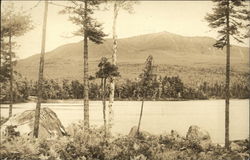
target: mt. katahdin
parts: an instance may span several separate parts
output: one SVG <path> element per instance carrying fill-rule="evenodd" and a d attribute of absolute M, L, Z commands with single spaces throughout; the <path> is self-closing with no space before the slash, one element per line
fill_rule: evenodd
<path fill-rule="evenodd" d="M 174 66 L 202 68 L 208 69 L 212 67 L 219 68 L 224 68 L 225 62 L 225 50 L 216 49 L 213 46 L 215 39 L 208 37 L 187 37 L 167 32 L 156 33 L 143 35 L 120 39 L 118 41 L 118 65 L 123 79 L 124 78 L 135 78 L 141 71 L 141 67 L 148 55 L 152 55 L 154 58 L 154 63 L 161 68 L 161 74 L 168 70 L 168 67 Z M 45 54 L 45 67 L 44 72 L 45 78 L 54 79 L 82 79 L 83 71 L 83 47 L 82 42 L 63 45 Z M 94 75 L 97 70 L 97 65 L 101 57 L 105 56 L 111 59 L 112 51 L 112 39 L 106 39 L 103 44 L 99 45 L 89 42 L 89 68 L 90 74 Z M 14 69 L 30 80 L 37 80 L 39 61 L 40 56 L 38 54 L 19 61 Z M 248 70 L 248 63 L 249 57 L 248 53 L 249 47 L 232 46 L 231 62 L 233 69 L 240 72 L 244 72 Z"/>

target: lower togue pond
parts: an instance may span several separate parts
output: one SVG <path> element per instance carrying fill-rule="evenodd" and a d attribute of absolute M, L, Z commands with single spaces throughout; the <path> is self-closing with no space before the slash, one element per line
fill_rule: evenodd
<path fill-rule="evenodd" d="M 225 112 L 225 100 L 193 100 L 191 101 L 145 101 L 141 125 L 141 129 L 149 132 L 153 134 L 160 134 L 169 133 L 173 130 L 176 130 L 180 135 L 185 136 L 190 125 L 196 125 L 208 131 L 214 143 L 224 144 Z M 141 106 L 141 101 L 115 101 L 113 105 L 113 125 L 112 130 L 113 134 L 120 134 L 124 135 L 129 133 L 130 129 L 138 124 Z M 244 139 L 249 137 L 249 100 L 230 100 L 230 140 Z M 83 120 L 83 101 L 77 100 L 75 101 L 69 100 L 53 103 L 43 103 L 41 107 L 47 107 L 53 110 L 61 121 L 65 128 L 71 124 L 80 120 Z M 100 126 L 103 125 L 102 101 L 90 101 L 90 125 Z M 29 102 L 27 103 L 14 104 L 13 109 L 13 114 L 20 113 L 26 110 L 31 110 L 36 108 L 36 102 Z M 2 103 L 1 108 L 1 116 L 8 117 L 8 105 Z"/>

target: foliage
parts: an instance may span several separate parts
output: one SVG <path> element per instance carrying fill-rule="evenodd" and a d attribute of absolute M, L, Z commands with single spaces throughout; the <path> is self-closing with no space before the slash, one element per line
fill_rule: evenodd
<path fill-rule="evenodd" d="M 153 95 L 156 91 L 157 87 L 158 89 L 158 84 L 159 84 L 156 79 L 157 77 L 153 70 L 154 70 L 153 61 L 153 57 L 150 55 L 147 59 L 145 63 L 145 68 L 143 70 L 143 74 L 142 72 L 139 76 L 139 92 L 141 97 L 145 98 L 153 96 Z"/>
<path fill-rule="evenodd" d="M 162 94 L 167 97 L 171 97 L 176 98 L 180 97 L 180 94 L 184 92 L 184 85 L 180 78 L 178 76 L 176 77 L 164 77 L 162 81 Z"/>
<path fill-rule="evenodd" d="M 1 60 L 0 77 L 0 82 L 3 83 L 7 82 L 9 80 L 10 76 L 10 71 L 9 58 L 8 53 L 6 49 L 7 49 L 7 44 L 4 44 L 4 42 L 1 42 L 1 55 L 0 55 Z"/>
<path fill-rule="evenodd" d="M 11 2 L 12 3 L 4 3 L 1 10 L 1 59 L 0 82 L 4 82 L 10 79 L 10 58 L 10 54 L 12 54 L 12 57 L 16 57 L 14 52 L 10 53 L 8 50 L 10 47 L 15 48 L 17 47 L 16 43 L 11 40 L 10 44 L 8 38 L 11 37 L 18 37 L 23 35 L 30 30 L 34 28 L 33 27 L 30 15 L 25 13 L 21 10 L 17 10 L 14 6 L 15 5 Z M 13 59 L 11 61 L 14 62 Z"/>
<path fill-rule="evenodd" d="M 246 38 L 248 37 L 247 33 L 242 33 L 241 31 L 244 30 L 248 32 L 249 23 L 250 17 L 250 11 L 246 8 L 248 8 L 248 5 L 243 1 L 245 0 L 235 0 L 231 1 L 227 0 L 214 0 L 215 4 L 216 2 L 216 7 L 213 8 L 213 13 L 207 15 L 206 19 L 209 23 L 210 28 L 214 28 L 218 29 L 219 38 L 215 44 L 213 45 L 218 48 L 222 48 L 227 45 L 227 34 L 228 34 L 234 38 L 237 42 L 243 43 L 242 39 Z"/>
<path fill-rule="evenodd" d="M 15 128 L 17 128 L 17 126 L 9 125 L 11 126 L 7 126 L 5 130 L 5 132 L 9 139 L 10 138 L 11 139 L 15 137 L 20 136 L 20 132 L 16 131 L 15 132 Z"/>
<path fill-rule="evenodd" d="M 214 98 L 221 99 L 225 97 L 225 91 L 224 93 L 225 84 L 218 82 L 213 83 L 206 81 L 201 82 L 192 87 L 188 85 L 184 84 L 181 78 L 177 76 L 163 76 L 162 80 L 156 79 L 155 84 L 158 88 L 153 92 L 148 92 L 148 96 L 145 100 L 184 100 L 203 99 Z M 83 83 L 77 80 L 70 81 L 68 80 L 58 81 L 50 79 L 51 80 L 45 79 L 44 82 L 43 99 L 83 99 Z M 140 84 L 138 80 L 126 80 L 126 81 L 118 83 L 115 92 L 115 99 L 124 100 L 140 100 L 141 96 L 140 88 Z M 37 84 L 36 82 L 29 81 L 19 76 L 14 79 L 17 79 L 14 84 L 14 102 L 22 102 L 28 100 L 28 96 L 36 96 Z M 230 89 L 230 93 L 232 98 L 246 99 L 250 97 L 250 86 L 246 84 L 243 77 L 238 77 L 238 81 L 233 82 Z M 89 84 L 89 96 L 91 100 L 101 100 L 101 91 L 100 84 L 94 81 Z M 1 98 L 2 102 L 7 102 L 9 94 L 8 89 L 9 84 L 5 82 L 2 86 L 2 93 Z M 109 92 L 109 88 L 107 88 L 107 93 Z M 160 86 L 161 90 L 158 90 Z"/>
<path fill-rule="evenodd" d="M 13 98 L 14 102 L 23 102 L 27 100 L 30 95 L 30 91 L 32 86 L 30 84 L 27 80 L 23 78 L 19 75 L 16 75 L 15 80 L 13 84 Z M 10 95 L 9 90 L 9 83 L 5 81 L 1 87 L 1 96 L 0 98 L 1 102 L 8 102 L 9 100 Z"/>
<path fill-rule="evenodd" d="M 146 138 L 135 138 L 127 136 L 122 136 L 116 137 L 108 136 L 105 144 L 103 139 L 104 133 L 103 128 L 98 128 L 92 127 L 85 131 L 81 122 L 70 125 L 67 130 L 69 136 L 59 137 L 56 139 L 34 139 L 26 137 L 16 137 L 8 141 L 1 141 L 1 151 L 0 149 L 1 158 L 5 159 L 21 159 L 28 160 L 32 159 L 41 160 L 45 159 L 52 160 L 58 159 L 79 160 L 138 160 L 140 156 L 142 159 L 159 160 L 187 160 L 198 159 L 207 160 L 216 159 L 221 160 L 226 159 L 230 160 L 242 158 L 240 159 L 245 159 L 249 158 L 248 150 L 249 150 L 248 140 L 245 141 L 235 142 L 241 145 L 243 149 L 239 152 L 227 151 L 219 145 L 214 145 L 209 151 L 205 152 L 200 151 L 199 149 L 193 148 L 190 142 L 186 141 L 184 137 L 177 137 L 173 135 L 149 136 Z"/>
<path fill-rule="evenodd" d="M 38 148 L 38 144 L 36 141 L 31 139 L 27 137 L 17 137 L 9 141 L 5 141 L 1 143 L 4 145 L 1 145 L 1 158 L 4 159 L 18 159 L 29 160 L 33 160 L 38 159 L 38 153 L 39 155 Z"/>
<path fill-rule="evenodd" d="M 106 130 L 107 126 L 106 121 L 106 93 L 107 95 L 106 88 L 106 83 L 107 79 L 112 83 L 113 78 L 119 76 L 118 67 L 115 65 L 110 63 L 106 57 L 102 57 L 100 62 L 98 66 L 99 67 L 99 71 L 96 72 L 96 76 L 97 78 L 101 78 L 102 95 L 103 109 L 104 128 L 105 132 L 105 138 L 106 136 Z"/>
<path fill-rule="evenodd" d="M 98 22 L 92 17 L 94 12 L 95 11 L 99 9 L 99 6 L 102 1 L 98 0 L 90 0 L 86 1 L 84 0 L 80 1 L 71 1 L 73 5 L 65 7 L 64 10 L 60 11 L 61 14 L 69 14 L 69 20 L 73 22 L 72 23 L 78 26 L 80 28 L 72 34 L 78 36 L 82 36 L 86 33 L 88 38 L 93 42 L 97 44 L 101 44 L 102 43 L 104 39 L 102 38 L 106 36 L 106 35 L 102 30 L 102 24 L 101 24 Z M 85 1 L 87 4 L 87 8 L 88 6 L 87 10 L 84 5 Z"/>
<path fill-rule="evenodd" d="M 118 68 L 117 66 L 110 63 L 106 57 L 102 57 L 100 63 L 98 65 L 99 69 L 100 70 L 96 72 L 96 77 L 98 78 L 102 78 L 109 79 L 113 77 L 117 77 L 120 76 L 119 71 L 118 73 Z"/>
<path fill-rule="evenodd" d="M 16 11 L 16 9 L 14 7 L 13 3 L 9 3 L 8 5 L 4 6 L 2 10 L 1 11 L 1 34 L 3 37 L 7 37 L 11 34 L 13 36 L 21 36 L 25 33 L 33 28 L 33 27 L 31 24 L 31 19 L 30 15 L 25 14 L 23 11 Z"/>

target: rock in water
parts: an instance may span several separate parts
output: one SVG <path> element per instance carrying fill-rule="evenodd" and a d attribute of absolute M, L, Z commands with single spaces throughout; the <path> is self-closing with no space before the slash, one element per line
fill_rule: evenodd
<path fill-rule="evenodd" d="M 209 133 L 206 131 L 197 126 L 190 126 L 188 131 L 186 135 L 186 139 L 191 143 L 197 146 L 202 150 L 205 151 L 209 149 L 211 147 L 212 143 Z"/>
<path fill-rule="evenodd" d="M 66 132 L 64 127 L 58 118 L 55 112 L 48 108 L 41 108 L 40 115 L 39 134 L 39 138 L 49 138 L 66 135 Z M 20 135 L 26 135 L 33 136 L 33 132 L 35 116 L 35 110 L 28 110 L 21 113 L 17 114 L 13 116 L 6 122 L 1 126 L 1 133 L 3 133 L 3 135 L 6 135 L 6 128 L 9 126 L 16 126 L 15 131 L 20 133 Z"/>

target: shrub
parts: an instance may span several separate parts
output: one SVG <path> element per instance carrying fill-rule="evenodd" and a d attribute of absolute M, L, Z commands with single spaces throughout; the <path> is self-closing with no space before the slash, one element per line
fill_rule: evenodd
<path fill-rule="evenodd" d="M 54 139 L 35 139 L 28 137 L 20 136 L 22 137 L 14 137 L 9 140 L 1 140 L 0 153 L 2 159 L 42 160 L 55 160 L 59 159 L 76 160 L 144 160 L 194 160 L 207 160 L 216 159 L 220 160 L 237 158 L 242 157 L 245 159 L 249 158 L 249 141 L 240 141 L 236 143 L 245 147 L 238 153 L 227 151 L 222 146 L 213 146 L 210 151 L 203 152 L 191 145 L 186 139 L 175 134 L 160 136 L 137 137 L 137 138 L 126 136 L 113 137 L 109 134 L 104 140 L 104 131 L 102 127 L 100 128 L 92 127 L 88 130 L 84 130 L 82 121 L 79 123 L 73 124 L 66 129 L 70 136 L 65 136 Z"/>

